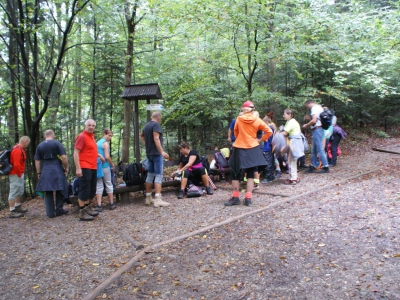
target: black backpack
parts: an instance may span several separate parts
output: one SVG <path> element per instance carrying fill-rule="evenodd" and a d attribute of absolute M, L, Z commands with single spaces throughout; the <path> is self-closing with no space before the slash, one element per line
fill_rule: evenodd
<path fill-rule="evenodd" d="M 202 155 L 204 156 L 201 156 L 201 161 L 202 165 L 206 170 L 208 175 L 209 173 L 210 175 L 210 164 L 206 156 Z"/>
<path fill-rule="evenodd" d="M 143 174 L 142 165 L 142 164 L 134 162 L 134 163 L 129 164 L 125 169 L 123 175 L 123 179 L 126 184 L 127 187 L 135 186 L 136 185 L 140 185 L 143 190 L 144 182 L 146 178 L 147 177 Z"/>
<path fill-rule="evenodd" d="M 332 119 L 334 115 L 334 112 L 328 109 L 324 109 L 324 111 L 320 113 L 320 115 L 319 117 L 321 121 L 321 125 L 324 130 L 327 130 L 332 124 Z"/>
<path fill-rule="evenodd" d="M 5 149 L 0 152 L 0 175 L 7 175 L 11 172 L 12 168 L 12 166 L 10 162 L 10 157 L 12 149 Z"/>

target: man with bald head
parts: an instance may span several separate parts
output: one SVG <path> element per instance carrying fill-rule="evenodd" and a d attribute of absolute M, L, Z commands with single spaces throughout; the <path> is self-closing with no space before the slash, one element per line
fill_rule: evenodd
<path fill-rule="evenodd" d="M 12 169 L 9 174 L 10 188 L 9 199 L 8 197 L 10 212 L 10 218 L 17 218 L 24 217 L 24 213 L 26 213 L 28 209 L 23 209 L 21 205 L 21 200 L 23 195 L 25 191 L 25 183 L 24 174 L 26 162 L 26 154 L 25 149 L 27 149 L 30 143 L 30 138 L 27 136 L 22 136 L 18 144 L 14 146 L 11 152 L 10 157 L 10 164 L 12 165 Z"/>
<path fill-rule="evenodd" d="M 92 221 L 99 213 L 89 207 L 90 200 L 94 198 L 96 192 L 97 178 L 97 166 L 98 150 L 94 135 L 94 131 L 97 123 L 92 119 L 88 119 L 85 123 L 85 128 L 83 132 L 78 135 L 75 142 L 74 153 L 73 155 L 76 168 L 76 175 L 79 181 L 78 203 L 79 207 L 79 216 L 81 221 Z"/>
<path fill-rule="evenodd" d="M 68 161 L 65 149 L 60 142 L 54 139 L 55 137 L 54 131 L 49 129 L 45 131 L 44 136 L 45 140 L 39 144 L 36 150 L 34 160 L 35 158 L 35 165 L 38 177 L 38 183 L 36 189 L 37 192 L 45 192 L 44 201 L 45 199 L 46 213 L 49 218 L 63 215 L 68 213 L 68 211 L 63 209 L 63 203 L 65 198 L 68 198 L 68 185 L 66 177 L 68 170 Z"/>
<path fill-rule="evenodd" d="M 163 149 L 163 137 L 161 125 L 160 125 L 162 116 L 160 112 L 157 111 L 152 114 L 152 120 L 146 124 L 139 136 L 142 141 L 145 145 L 148 162 L 148 171 L 145 184 L 146 190 L 146 197 L 145 204 L 150 205 L 152 204 L 156 207 L 160 207 L 169 206 L 170 204 L 162 200 L 161 189 L 162 191 L 163 167 L 163 158 L 169 158 L 169 156 Z M 154 180 L 155 198 L 152 198 L 152 188 L 153 182 Z"/>

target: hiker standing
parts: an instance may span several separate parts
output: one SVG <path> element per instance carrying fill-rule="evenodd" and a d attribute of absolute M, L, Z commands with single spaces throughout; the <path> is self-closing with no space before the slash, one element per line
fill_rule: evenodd
<path fill-rule="evenodd" d="M 146 197 L 145 204 L 150 205 L 153 203 L 155 207 L 161 207 L 171 205 L 167 202 L 163 201 L 161 193 L 162 189 L 163 169 L 163 158 L 169 159 L 169 154 L 163 151 L 163 137 L 161 125 L 160 125 L 162 117 L 160 112 L 157 111 L 152 114 L 152 120 L 146 124 L 139 136 L 142 141 L 145 145 L 148 162 L 148 171 L 145 184 L 146 192 Z M 151 193 L 152 193 L 153 180 L 154 181 L 155 197 L 153 200 Z"/>
<path fill-rule="evenodd" d="M 96 192 L 97 178 L 97 170 L 98 148 L 94 136 L 94 131 L 97 123 L 92 119 L 88 119 L 85 123 L 85 129 L 77 137 L 75 141 L 74 152 L 73 156 L 76 168 L 76 175 L 79 181 L 79 185 L 78 200 L 80 221 L 92 221 L 100 212 L 93 210 L 89 207 L 90 200 L 94 198 Z"/>
<path fill-rule="evenodd" d="M 22 136 L 18 144 L 14 146 L 10 154 L 10 164 L 13 166 L 9 174 L 10 188 L 9 199 L 8 197 L 10 212 L 10 218 L 17 218 L 24 217 L 24 215 L 28 210 L 22 208 L 21 203 L 22 197 L 24 193 L 25 182 L 24 175 L 25 168 L 26 164 L 26 154 L 25 149 L 27 149 L 30 143 L 30 138 L 27 136 Z"/>
<path fill-rule="evenodd" d="M 36 189 L 39 192 L 45 192 L 44 197 L 47 217 L 51 218 L 67 214 L 69 210 L 64 210 L 63 207 L 64 199 L 68 197 L 68 184 L 66 178 L 68 171 L 68 161 L 65 150 L 61 143 L 54 139 L 55 135 L 53 130 L 46 130 L 44 134 L 45 140 L 40 143 L 37 148 L 34 156 L 36 170 L 38 175 L 38 183 Z"/>

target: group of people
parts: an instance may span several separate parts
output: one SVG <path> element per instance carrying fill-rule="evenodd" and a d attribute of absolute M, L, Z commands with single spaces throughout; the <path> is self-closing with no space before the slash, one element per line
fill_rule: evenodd
<path fill-rule="evenodd" d="M 114 164 L 111 159 L 109 143 L 112 137 L 112 132 L 108 129 L 103 130 L 103 137 L 96 143 L 94 133 L 96 122 L 92 119 L 88 119 L 85 123 L 85 129 L 76 137 L 73 156 L 76 169 L 76 175 L 79 181 L 78 203 L 79 207 L 79 216 L 81 221 L 90 221 L 102 211 L 101 203 L 104 185 L 110 201 L 110 210 L 116 209 L 113 197 L 113 186 L 111 180 L 111 173 L 114 169 Z M 63 145 L 55 139 L 54 131 L 49 129 L 44 132 L 44 140 L 37 147 L 34 158 L 38 179 L 38 183 L 35 190 L 39 195 L 43 195 L 45 203 L 47 217 L 51 218 L 69 213 L 63 208 L 64 200 L 69 197 L 67 177 L 69 169 L 68 159 Z M 10 157 L 10 162 L 13 166 L 9 175 L 10 183 L 9 205 L 11 218 L 22 218 L 28 210 L 21 207 L 21 199 L 24 193 L 24 176 L 26 160 L 25 149 L 30 145 L 30 138 L 24 135 L 17 145 L 13 147 Z M 98 209 L 91 208 L 89 204 L 96 194 Z M 101 162 L 100 166 L 103 175 L 98 179 L 98 158 Z"/>
<path fill-rule="evenodd" d="M 304 104 L 306 108 L 310 110 L 310 120 L 302 126 L 295 120 L 293 111 L 289 109 L 284 110 L 283 117 L 286 122 L 278 131 L 271 118 L 272 114 L 268 115 L 261 121 L 252 101 L 247 101 L 243 104 L 240 114 L 230 125 L 228 132 L 228 140 L 231 144 L 232 148 L 229 164 L 231 168 L 230 178 L 232 182 L 232 198 L 223 204 L 227 206 L 239 205 L 240 174 L 245 173 L 246 190 L 243 204 L 249 206 L 251 203 L 252 193 L 258 186 L 261 171 L 265 171 L 264 184 L 273 181 L 276 175 L 280 176 L 279 159 L 285 157 L 289 173 L 289 179 L 284 180 L 284 184 L 294 185 L 300 182 L 298 175 L 298 160 L 301 159 L 301 166 L 304 166 L 305 152 L 308 148 L 308 143 L 301 129 L 311 129 L 312 138 L 311 159 L 311 164 L 305 172 L 310 173 L 329 173 L 329 167 L 335 166 L 337 162 L 338 148 L 341 139 L 346 137 L 346 132 L 336 124 L 336 116 L 332 121 L 332 125 L 328 130 L 324 130 L 321 125 L 320 114 L 325 108 L 311 100 L 307 100 Z M 328 162 L 326 153 L 328 143 L 329 141 L 331 157 Z M 260 147 L 262 139 L 265 143 Z M 318 168 L 322 162 L 322 168 Z"/>
<path fill-rule="evenodd" d="M 239 116 L 231 123 L 228 134 L 228 140 L 232 146 L 229 159 L 230 177 L 232 184 L 232 198 L 223 205 L 231 206 L 240 204 L 239 195 L 240 182 L 243 173 L 245 174 L 246 188 L 244 205 L 250 206 L 252 202 L 252 193 L 260 181 L 260 172 L 265 171 L 263 183 L 267 183 L 280 176 L 279 158 L 285 156 L 289 170 L 289 179 L 284 180 L 285 184 L 296 184 L 300 181 L 297 174 L 298 158 L 303 159 L 307 144 L 299 124 L 294 118 L 293 110 L 285 109 L 283 116 L 286 124 L 278 130 L 272 119 L 273 113 L 261 119 L 252 102 L 247 100 L 243 105 Z M 94 135 L 96 123 L 92 118 L 85 121 L 85 128 L 77 137 L 75 141 L 73 157 L 79 182 L 78 202 L 79 208 L 79 217 L 81 221 L 90 221 L 102 211 L 102 199 L 104 187 L 108 196 L 111 210 L 115 209 L 112 179 L 115 166 L 111 158 L 110 143 L 113 133 L 108 129 L 103 129 L 103 137 L 96 143 Z M 55 139 L 54 131 L 49 129 L 44 132 L 44 140 L 38 146 L 34 157 L 38 180 L 36 191 L 44 194 L 46 213 L 49 218 L 69 214 L 63 207 L 64 199 L 68 197 L 68 185 L 66 177 L 69 167 L 66 152 L 61 143 Z M 139 136 L 145 145 L 148 168 L 145 183 L 146 196 L 144 204 L 159 207 L 165 207 L 171 204 L 162 200 L 163 163 L 170 156 L 163 150 L 163 133 L 161 123 L 162 116 L 160 112 L 154 112 L 150 121 L 144 127 Z M 324 142 L 327 136 L 321 125 L 320 114 L 323 110 L 322 106 L 308 99 L 304 105 L 310 112 L 311 119 L 301 127 L 305 129 L 310 128 L 312 136 L 311 163 L 306 173 L 328 173 L 331 166 L 335 166 L 337 162 L 337 151 L 340 140 L 347 135 L 334 121 L 329 138 L 331 157 L 329 162 L 325 153 Z M 9 176 L 10 180 L 9 206 L 11 218 L 23 217 L 27 210 L 21 207 L 21 199 L 24 193 L 24 175 L 26 159 L 25 151 L 30 143 L 29 137 L 23 136 L 11 152 L 10 161 L 13 167 Z M 208 174 L 200 159 L 199 155 L 186 141 L 178 144 L 181 156 L 179 166 L 171 175 L 181 177 L 181 185 L 177 199 L 183 198 L 188 183 L 202 182 L 208 195 L 213 195 Z M 89 204 L 96 195 L 97 209 L 91 208 Z M 323 169 L 317 170 L 321 160 Z M 152 195 L 153 184 L 155 192 L 154 199 Z"/>

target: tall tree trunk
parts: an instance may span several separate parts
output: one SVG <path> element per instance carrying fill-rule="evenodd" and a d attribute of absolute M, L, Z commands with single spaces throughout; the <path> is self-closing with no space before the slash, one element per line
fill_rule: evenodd
<path fill-rule="evenodd" d="M 127 60 L 126 58 L 125 75 L 125 85 L 130 85 L 132 80 L 132 73 L 133 57 L 135 30 L 136 26 L 141 19 L 136 20 L 136 12 L 138 4 L 137 2 L 133 3 L 132 12 L 130 12 L 131 6 L 129 2 L 125 2 L 125 17 L 127 25 L 128 30 L 127 49 L 126 54 Z M 132 106 L 129 100 L 124 100 L 124 123 L 122 153 L 122 162 L 126 163 L 129 162 L 129 148 L 130 144 L 131 120 L 131 114 Z"/>

